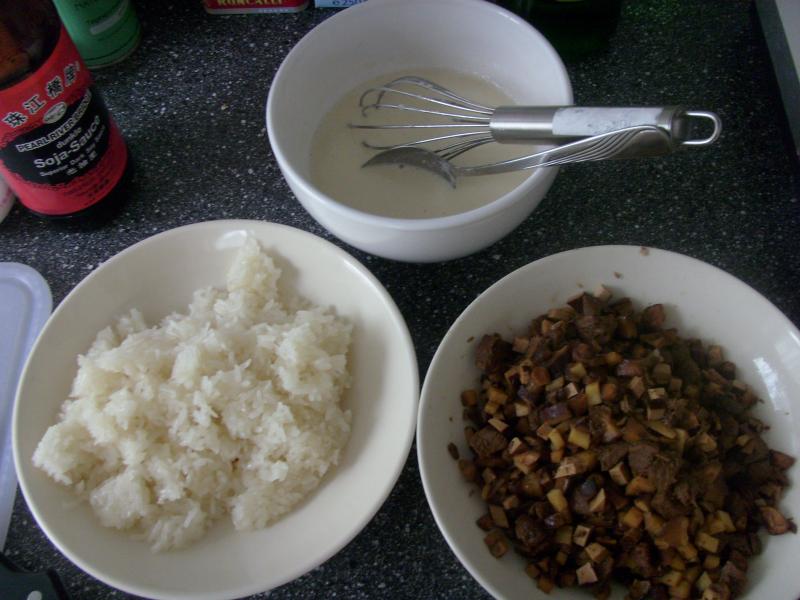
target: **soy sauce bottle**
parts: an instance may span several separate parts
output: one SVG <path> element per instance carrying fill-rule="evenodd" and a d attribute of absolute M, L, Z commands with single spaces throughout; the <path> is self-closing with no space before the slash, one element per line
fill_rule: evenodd
<path fill-rule="evenodd" d="M 92 77 L 60 20 L 51 0 L 0 0 L 0 173 L 23 205 L 40 216 L 89 223 L 101 222 L 114 215 L 125 197 L 124 189 L 130 162 L 126 145 L 92 81 Z"/>

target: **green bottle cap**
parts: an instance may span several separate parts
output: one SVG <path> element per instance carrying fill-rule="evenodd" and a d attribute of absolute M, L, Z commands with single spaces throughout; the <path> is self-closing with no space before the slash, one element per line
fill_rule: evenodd
<path fill-rule="evenodd" d="M 141 28 L 131 0 L 54 0 L 55 5 L 64 24 L 86 64 L 90 68 L 104 67 L 118 62 L 126 58 L 138 45 L 141 34 Z"/>

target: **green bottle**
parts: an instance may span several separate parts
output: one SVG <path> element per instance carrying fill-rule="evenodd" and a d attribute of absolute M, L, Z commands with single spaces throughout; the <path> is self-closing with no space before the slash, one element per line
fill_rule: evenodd
<path fill-rule="evenodd" d="M 619 20 L 621 8 L 621 0 L 496 0 L 498 4 L 525 18 L 545 36 L 564 58 L 576 58 L 591 54 L 606 48 Z"/>
<path fill-rule="evenodd" d="M 53 0 L 59 15 L 82 57 L 89 68 L 101 68 L 122 61 L 135 50 L 139 42 L 141 34 L 140 24 L 132 4 L 131 0 Z"/>

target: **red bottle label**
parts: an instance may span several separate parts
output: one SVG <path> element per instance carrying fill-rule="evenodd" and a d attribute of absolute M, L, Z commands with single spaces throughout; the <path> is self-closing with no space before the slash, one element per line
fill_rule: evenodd
<path fill-rule="evenodd" d="M 57 45 L 48 59 L 32 74 L 18 83 L 0 91 L 0 172 L 23 204 L 35 212 L 54 216 L 70 214 L 89 207 L 101 200 L 113 189 L 123 174 L 127 161 L 127 148 L 102 101 L 92 86 L 91 74 L 85 66 L 66 30 L 62 27 Z"/>

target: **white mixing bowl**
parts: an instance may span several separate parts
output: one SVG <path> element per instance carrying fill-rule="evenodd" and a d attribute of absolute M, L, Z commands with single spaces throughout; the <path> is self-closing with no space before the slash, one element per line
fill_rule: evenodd
<path fill-rule="evenodd" d="M 552 184 L 557 172 L 555 168 L 535 170 L 520 186 L 490 203 L 470 211 L 449 216 L 426 219 L 404 219 L 384 217 L 355 210 L 322 193 L 310 181 L 311 140 L 322 118 L 345 93 L 371 78 L 404 70 L 443 68 L 481 75 L 491 80 L 520 104 L 563 105 L 572 103 L 572 90 L 564 65 L 545 38 L 524 21 L 505 10 L 482 0 L 372 0 L 337 13 L 306 35 L 287 56 L 272 82 L 266 109 L 267 128 L 272 149 L 287 182 L 303 206 L 322 225 L 345 242 L 375 255 L 411 262 L 435 262 L 471 254 L 497 241 L 519 225 L 536 207 Z"/>

